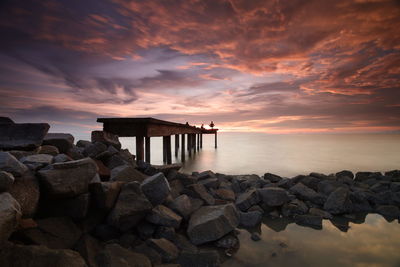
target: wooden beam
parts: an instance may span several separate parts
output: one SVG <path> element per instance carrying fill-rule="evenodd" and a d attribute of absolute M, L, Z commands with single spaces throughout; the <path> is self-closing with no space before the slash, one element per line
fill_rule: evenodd
<path fill-rule="evenodd" d="M 171 144 L 171 136 L 167 136 L 166 138 L 167 144 L 167 151 L 166 149 L 167 156 L 166 154 L 167 160 L 167 164 L 172 164 L 172 159 Z"/>
<path fill-rule="evenodd" d="M 151 151 L 150 153 L 151 149 L 150 142 L 150 137 L 145 137 L 145 161 L 148 163 L 150 163 L 151 157 Z"/>
<path fill-rule="evenodd" d="M 144 160 L 144 137 L 142 136 L 136 136 L 136 158 L 138 162 Z"/>
<path fill-rule="evenodd" d="M 179 147 L 179 134 L 175 134 L 175 157 L 179 156 L 178 155 Z"/>
<path fill-rule="evenodd" d="M 181 134 L 181 161 L 184 162 L 185 162 L 185 148 L 186 150 L 185 145 L 185 134 Z"/>

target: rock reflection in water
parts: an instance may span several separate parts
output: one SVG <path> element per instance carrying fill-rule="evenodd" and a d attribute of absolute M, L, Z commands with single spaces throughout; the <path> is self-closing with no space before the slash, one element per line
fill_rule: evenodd
<path fill-rule="evenodd" d="M 400 244 L 400 226 L 398 220 L 390 222 L 377 214 L 357 214 L 351 218 L 341 217 L 336 217 L 331 220 L 323 220 L 323 230 L 315 230 L 311 228 L 297 225 L 292 220 L 285 218 L 274 219 L 267 217 L 263 217 L 263 223 L 260 228 L 252 231 L 261 231 L 261 240 L 257 242 L 250 240 L 251 233 L 243 229 L 240 234 L 240 249 L 229 259 L 224 262 L 222 266 L 340 266 L 400 266 L 400 255 L 398 251 Z"/>

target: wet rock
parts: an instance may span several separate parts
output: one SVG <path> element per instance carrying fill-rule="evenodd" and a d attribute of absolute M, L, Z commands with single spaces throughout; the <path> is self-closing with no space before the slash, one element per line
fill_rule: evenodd
<path fill-rule="evenodd" d="M 161 239 L 151 239 L 147 240 L 146 244 L 155 250 L 161 255 L 163 263 L 164 262 L 170 262 L 175 260 L 178 258 L 179 252 L 178 248 L 171 242 L 168 240 L 164 238 L 159 238 Z"/>
<path fill-rule="evenodd" d="M 89 157 L 94 158 L 103 152 L 105 152 L 107 149 L 108 148 L 107 145 L 100 142 L 95 142 L 97 143 L 93 143 L 85 147 L 83 151 L 83 154 Z"/>
<path fill-rule="evenodd" d="M 278 187 L 272 187 L 270 188 L 265 188 L 259 189 L 257 190 L 263 203 L 267 205 L 272 207 L 281 206 L 290 200 L 289 199 L 287 192 L 283 189 Z"/>
<path fill-rule="evenodd" d="M 48 123 L 23 123 L 19 124 L 13 123 L 4 123 L 0 125 L 0 150 L 34 150 L 42 144 L 43 139 L 50 127 Z"/>
<path fill-rule="evenodd" d="M 239 219 L 240 217 L 239 224 L 240 226 L 246 228 L 251 228 L 256 226 L 261 223 L 262 217 L 262 213 L 258 211 L 251 211 L 249 212 L 239 212 Z"/>
<path fill-rule="evenodd" d="M 197 245 L 205 243 L 216 240 L 235 229 L 239 223 L 238 214 L 233 204 L 227 204 L 229 205 L 209 206 L 205 206 L 196 211 L 191 217 L 188 225 L 187 233 L 189 237 L 193 244 Z"/>
<path fill-rule="evenodd" d="M 111 145 L 117 149 L 118 150 L 122 149 L 121 148 L 121 144 L 117 135 L 112 134 L 105 131 L 92 131 L 91 135 L 91 139 L 92 143 L 100 142 L 105 144 L 107 145 Z"/>
<path fill-rule="evenodd" d="M 400 217 L 400 209 L 397 207 L 393 205 L 381 205 L 376 207 L 376 212 L 380 214 L 386 218 L 391 219 L 399 219 Z"/>
<path fill-rule="evenodd" d="M 218 252 L 214 250 L 201 250 L 197 252 L 193 252 L 185 251 L 180 254 L 178 259 L 177 261 L 181 266 L 182 267 L 201 267 L 205 266 L 210 267 L 215 267 L 220 266 L 220 258 Z"/>
<path fill-rule="evenodd" d="M 14 182 L 14 176 L 10 173 L 4 171 L 0 171 L 0 193 L 6 191 L 8 191 Z"/>
<path fill-rule="evenodd" d="M 37 267 L 46 266 L 69 267 L 87 267 L 87 266 L 84 260 L 79 254 L 79 253 L 71 250 L 61 249 L 50 249 L 44 246 L 28 246 L 13 244 L 7 245 L 7 247 L 0 251 L 0 266 L 4 266 L 23 267 L 28 266 Z"/>
<path fill-rule="evenodd" d="M 325 198 L 321 195 L 316 192 L 312 189 L 306 186 L 301 183 L 297 183 L 297 184 L 291 187 L 290 190 L 292 193 L 296 195 L 299 199 L 304 200 L 308 200 L 314 203 L 321 205 L 325 202 Z"/>
<path fill-rule="evenodd" d="M 143 192 L 152 204 L 155 205 L 162 204 L 170 193 L 170 187 L 168 182 L 163 173 L 160 172 L 150 177 L 148 177 L 142 182 L 141 187 L 141 188 Z"/>
<path fill-rule="evenodd" d="M 136 181 L 141 182 L 146 179 L 147 176 L 143 174 L 137 170 L 132 166 L 128 165 L 121 165 L 111 170 L 110 176 L 110 180 L 112 181 L 116 181 L 131 182 Z"/>
<path fill-rule="evenodd" d="M 47 154 L 53 156 L 58 156 L 56 155 L 60 154 L 59 149 L 57 147 L 50 145 L 42 145 L 39 149 L 38 154 Z"/>
<path fill-rule="evenodd" d="M 103 249 L 101 243 L 97 240 L 88 234 L 84 234 L 79 240 L 75 246 L 74 249 L 75 250 L 84 258 L 88 266 L 93 267 L 97 266 L 96 259 L 96 255 Z"/>
<path fill-rule="evenodd" d="M 330 194 L 327 200 L 324 205 L 324 209 L 330 213 L 333 214 L 350 213 L 352 210 L 352 203 L 349 196 L 349 190 L 345 188 L 339 188 Z"/>
<path fill-rule="evenodd" d="M 134 252 L 128 249 L 126 249 L 117 244 L 110 244 L 106 245 L 105 249 L 96 256 L 97 267 L 139 267 L 137 266 L 144 267 L 151 267 L 152 265 L 148 257 L 142 254 Z"/>
<path fill-rule="evenodd" d="M 258 190 L 253 189 L 239 195 L 236 200 L 235 204 L 241 211 L 245 211 L 249 209 L 252 206 L 257 204 L 261 201 Z"/>
<path fill-rule="evenodd" d="M 201 199 L 206 203 L 209 205 L 214 205 L 215 201 L 215 199 L 209 194 L 204 186 L 200 184 L 193 184 L 188 186 L 187 185 L 187 190 L 184 190 L 184 193 L 193 197 Z"/>
<path fill-rule="evenodd" d="M 324 219 L 332 219 L 333 217 L 331 213 L 330 215 L 330 213 L 320 209 L 316 208 L 310 208 L 309 213 L 310 215 L 314 215 L 322 217 Z"/>
<path fill-rule="evenodd" d="M 21 218 L 21 209 L 19 204 L 9 193 L 5 192 L 0 194 L 0 245 L 6 241 L 14 231 L 17 227 Z"/>
<path fill-rule="evenodd" d="M 168 226 L 174 227 L 175 229 L 179 228 L 182 218 L 170 209 L 162 205 L 157 205 L 159 206 L 154 207 L 151 211 L 146 217 L 147 221 L 157 225 Z"/>
<path fill-rule="evenodd" d="M 44 137 L 43 144 L 44 145 L 51 145 L 57 147 L 61 154 L 62 153 L 67 153 L 69 149 L 73 147 L 74 142 L 74 138 L 71 134 L 65 133 L 49 133 Z"/>
<path fill-rule="evenodd" d="M 190 198 L 187 195 L 183 194 L 173 200 L 172 202 L 168 203 L 168 207 L 176 212 L 180 215 L 187 220 L 192 212 L 193 212 L 193 210 Z"/>
<path fill-rule="evenodd" d="M 5 171 L 10 173 L 15 177 L 19 177 L 23 175 L 24 173 L 28 171 L 28 170 L 27 166 L 26 166 L 19 161 L 12 155 L 8 152 L 1 152 L 0 150 L 0 170 Z"/>
<path fill-rule="evenodd" d="M 9 192 L 18 202 L 20 205 L 23 218 L 29 218 L 34 216 L 37 210 L 38 205 L 40 196 L 40 191 L 39 184 L 36 178 L 32 172 L 26 172 L 23 176 L 16 179 L 10 188 Z"/>
<path fill-rule="evenodd" d="M 295 199 L 287 203 L 285 203 L 282 207 L 282 215 L 288 217 L 293 217 L 297 215 L 302 215 L 307 213 L 308 211 L 308 207 L 303 201 L 296 199 Z"/>
<path fill-rule="evenodd" d="M 215 193 L 218 198 L 229 201 L 235 201 L 235 194 L 232 190 L 223 188 L 221 188 L 216 190 L 215 189 Z"/>
<path fill-rule="evenodd" d="M 136 182 L 131 182 L 122 186 L 118 199 L 114 207 L 110 213 L 108 219 L 108 223 L 113 226 L 114 226 L 122 231 L 128 230 L 136 225 L 141 220 L 145 217 L 146 213 L 152 209 L 152 206 L 150 202 L 143 193 L 140 188 L 140 184 Z"/>
<path fill-rule="evenodd" d="M 97 167 L 93 160 L 89 158 L 79 160 L 52 164 L 50 169 L 43 169 L 38 172 L 40 176 L 45 188 L 48 195 L 54 197 L 72 197 L 87 192 L 89 183 L 96 174 L 97 172 Z"/>
<path fill-rule="evenodd" d="M 93 203 L 95 203 L 96 207 L 103 210 L 108 211 L 112 208 L 113 208 L 116 201 L 120 192 L 121 188 L 124 183 L 122 182 L 101 182 L 99 183 L 93 183 L 89 185 L 89 189 L 92 197 Z"/>
<path fill-rule="evenodd" d="M 296 224 L 304 226 L 309 226 L 318 229 L 322 229 L 322 217 L 318 215 L 314 215 L 307 214 L 303 215 L 298 215 L 294 217 L 295 221 Z"/>

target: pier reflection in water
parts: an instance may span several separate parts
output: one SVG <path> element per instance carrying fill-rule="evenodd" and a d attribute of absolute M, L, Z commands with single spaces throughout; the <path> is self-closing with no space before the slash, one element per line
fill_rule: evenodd
<path fill-rule="evenodd" d="M 333 221 L 323 220 L 323 229 L 319 230 L 297 225 L 287 218 L 273 219 L 265 216 L 261 227 L 255 230 L 261 232 L 261 240 L 256 242 L 251 240 L 251 234 L 245 230 L 241 230 L 239 235 L 240 243 L 240 249 L 229 259 L 224 262 L 222 266 L 325 266 L 400 266 L 400 228 L 398 220 L 389 222 L 379 215 L 375 214 L 357 216 L 351 219 L 340 217 L 336 217 Z"/>

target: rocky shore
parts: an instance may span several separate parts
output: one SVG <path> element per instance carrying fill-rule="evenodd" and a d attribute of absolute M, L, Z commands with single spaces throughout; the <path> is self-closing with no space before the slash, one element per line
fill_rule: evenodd
<path fill-rule="evenodd" d="M 135 161 L 135 156 L 121 146 L 117 136 L 101 131 L 93 131 L 91 141 L 75 141 L 73 135 L 61 133 L 48 133 L 49 124 L 18 124 L 8 118 L 0 117 L 0 266 L 56 266 L 63 267 L 88 266 L 109 267 L 114 266 L 218 266 L 239 248 L 238 228 L 244 228 L 251 232 L 253 241 L 260 240 L 259 227 L 264 217 L 280 218 L 300 225 L 321 229 L 323 220 L 327 219 L 345 231 L 347 225 L 338 223 L 338 217 L 356 221 L 358 214 L 379 213 L 390 221 L 400 218 L 400 170 L 383 173 L 342 171 L 329 175 L 314 173 L 288 178 L 269 173 L 261 177 L 257 175 L 227 175 L 208 171 L 186 174 L 179 171 L 180 164 L 157 166 Z"/>

